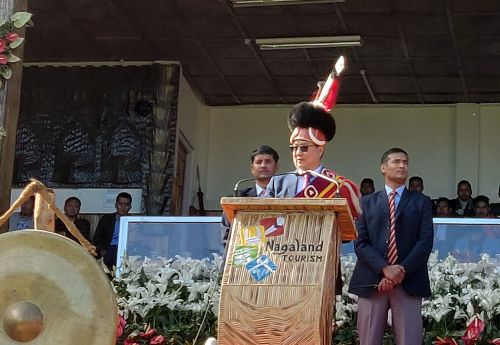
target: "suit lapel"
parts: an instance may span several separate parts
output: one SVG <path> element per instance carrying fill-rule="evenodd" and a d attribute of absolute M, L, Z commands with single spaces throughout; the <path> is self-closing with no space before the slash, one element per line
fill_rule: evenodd
<path fill-rule="evenodd" d="M 410 198 L 410 194 L 407 190 L 406 187 L 403 191 L 400 201 L 396 210 L 396 219 L 397 219 L 402 211 L 406 206 Z"/>
<path fill-rule="evenodd" d="M 378 203 L 380 204 L 383 211 L 383 213 L 389 220 L 389 204 L 388 197 L 384 188 L 383 190 L 379 191 L 378 199 Z"/>
<path fill-rule="evenodd" d="M 290 175 L 285 177 L 290 180 L 286 182 L 287 186 L 287 192 L 286 190 L 287 195 L 288 195 L 292 197 L 296 195 L 297 194 L 296 192 L 297 186 L 298 176 L 294 174 L 295 175 Z"/>

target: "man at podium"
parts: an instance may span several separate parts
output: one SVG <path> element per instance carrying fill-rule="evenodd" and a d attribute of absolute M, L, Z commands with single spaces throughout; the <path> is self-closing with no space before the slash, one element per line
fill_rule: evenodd
<path fill-rule="evenodd" d="M 288 118 L 288 126 L 291 131 L 290 142 L 290 147 L 296 171 L 292 173 L 273 177 L 267 186 L 267 196 L 280 198 L 291 197 L 320 198 L 328 198 L 339 197 L 347 199 L 352 214 L 355 220 L 360 212 L 359 200 L 360 194 L 356 184 L 342 176 L 338 175 L 332 170 L 325 168 L 321 161 L 325 151 L 325 144 L 333 139 L 336 129 L 335 121 L 332 115 L 321 106 L 308 102 L 301 102 L 292 109 Z M 328 180 L 335 180 L 340 188 L 338 188 Z"/>
<path fill-rule="evenodd" d="M 299 197 L 306 198 L 330 198 L 339 197 L 347 199 L 352 214 L 355 219 L 360 213 L 359 199 L 360 193 L 356 184 L 342 176 L 338 176 L 335 172 L 324 167 L 321 161 L 325 151 L 325 145 L 334 137 L 336 126 L 333 116 L 321 106 L 308 102 L 301 102 L 292 109 L 288 118 L 288 126 L 291 131 L 290 146 L 293 162 L 296 168 L 294 173 L 273 177 L 267 187 L 266 196 L 281 198 Z M 336 294 L 341 294 L 342 282 L 339 268 L 336 284 Z M 330 180 L 335 180 L 337 185 L 333 184 Z"/>

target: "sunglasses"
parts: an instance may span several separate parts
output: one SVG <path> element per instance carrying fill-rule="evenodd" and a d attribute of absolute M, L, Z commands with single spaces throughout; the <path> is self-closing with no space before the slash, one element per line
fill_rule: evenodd
<path fill-rule="evenodd" d="M 292 152 L 295 152 L 299 150 L 303 153 L 309 152 L 308 151 L 309 147 L 316 146 L 318 145 L 310 144 L 308 145 L 289 145 L 289 149 L 290 148 Z"/>

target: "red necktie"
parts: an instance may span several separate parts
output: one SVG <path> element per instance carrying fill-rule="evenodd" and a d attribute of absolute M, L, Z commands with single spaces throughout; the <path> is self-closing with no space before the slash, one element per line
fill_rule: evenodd
<path fill-rule="evenodd" d="M 396 262 L 398 258 L 396 241 L 395 232 L 395 199 L 396 191 L 392 191 L 389 196 L 389 202 L 390 224 L 389 244 L 388 261 L 391 266 Z"/>

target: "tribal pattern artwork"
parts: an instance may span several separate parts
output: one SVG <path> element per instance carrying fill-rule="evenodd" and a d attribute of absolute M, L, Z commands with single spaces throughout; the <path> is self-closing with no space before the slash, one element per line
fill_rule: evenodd
<path fill-rule="evenodd" d="M 106 67 L 28 67 L 23 73 L 20 115 L 16 143 L 13 185 L 22 188 L 30 178 L 37 178 L 52 188 L 142 188 L 145 201 L 154 189 L 150 181 L 156 126 L 167 123 L 172 129 L 168 128 L 169 137 L 160 146 L 175 157 L 175 137 L 177 122 L 177 101 L 180 70 L 178 65 L 166 66 L 146 66 Z M 161 169 L 165 176 L 161 175 L 163 192 L 171 191 L 172 178 L 166 175 L 173 173 L 173 158 Z M 174 86 L 171 97 L 160 95 L 161 85 L 165 80 L 162 76 L 166 69 L 170 69 L 168 84 Z M 160 113 L 174 114 L 160 124 L 154 112 L 155 106 L 165 108 Z M 160 194 L 168 200 L 172 194 Z M 164 99 L 172 99 L 171 104 L 165 104 Z M 143 210 L 154 205 L 143 204 Z M 163 199 L 160 204 L 166 204 Z"/>

